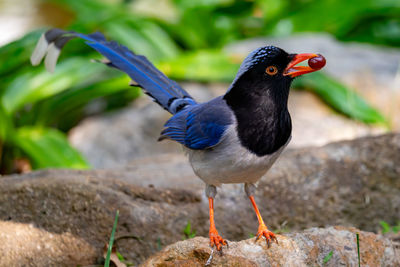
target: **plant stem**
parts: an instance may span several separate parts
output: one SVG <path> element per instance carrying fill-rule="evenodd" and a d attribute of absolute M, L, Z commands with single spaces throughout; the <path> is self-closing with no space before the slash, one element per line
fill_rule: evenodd
<path fill-rule="evenodd" d="M 2 157 L 3 147 L 3 143 L 1 139 L 0 142 L 0 174 L 1 176 L 1 171 L 2 161 Z"/>
<path fill-rule="evenodd" d="M 359 241 L 359 233 L 356 233 L 357 244 L 357 248 L 358 260 L 358 266 L 360 267 L 360 256 Z"/>
<path fill-rule="evenodd" d="M 119 213 L 119 209 L 118 211 L 117 209 L 116 214 L 113 227 L 112 230 L 110 239 L 108 247 L 108 249 L 105 261 L 104 267 L 109 267 L 110 263 L 110 256 L 111 256 L 114 239 L 115 232 L 117 225 Z"/>

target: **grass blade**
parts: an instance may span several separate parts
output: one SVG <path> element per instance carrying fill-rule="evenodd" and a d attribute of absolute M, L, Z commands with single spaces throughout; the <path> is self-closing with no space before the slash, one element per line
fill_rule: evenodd
<path fill-rule="evenodd" d="M 358 266 L 360 267 L 360 256 L 359 241 L 359 233 L 356 233 L 357 244 L 357 248 L 358 260 Z"/>
<path fill-rule="evenodd" d="M 104 267 L 109 267 L 110 263 L 110 258 L 112 250 L 114 239 L 114 237 L 117 225 L 119 213 L 119 210 L 117 210 L 113 226 L 109 243 L 106 257 Z"/>
<path fill-rule="evenodd" d="M 324 264 L 328 263 L 330 259 L 331 259 L 333 255 L 333 251 L 331 251 L 324 257 L 323 261 L 323 265 Z"/>

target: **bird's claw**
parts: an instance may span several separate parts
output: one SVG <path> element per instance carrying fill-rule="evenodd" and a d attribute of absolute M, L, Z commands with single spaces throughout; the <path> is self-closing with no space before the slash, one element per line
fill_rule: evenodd
<path fill-rule="evenodd" d="M 279 245 L 278 241 L 275 234 L 272 232 L 268 230 L 268 228 L 264 225 L 260 225 L 258 231 L 257 236 L 255 240 L 255 242 L 259 240 L 261 236 L 264 236 L 266 240 L 268 248 L 272 247 L 271 246 L 271 241 L 275 241 L 274 242 Z"/>
<path fill-rule="evenodd" d="M 215 246 L 217 250 L 221 252 L 222 246 L 225 245 L 229 248 L 228 242 L 219 235 L 217 231 L 210 231 L 209 238 L 210 236 L 210 246 L 213 248 Z"/>

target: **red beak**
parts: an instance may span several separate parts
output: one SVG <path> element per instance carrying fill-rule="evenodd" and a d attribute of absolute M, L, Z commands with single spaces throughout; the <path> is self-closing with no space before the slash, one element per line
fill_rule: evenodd
<path fill-rule="evenodd" d="M 289 75 L 293 78 L 301 75 L 313 72 L 318 70 L 320 69 L 314 69 L 308 66 L 294 66 L 298 64 L 300 64 L 299 63 L 312 58 L 318 57 L 319 55 L 312 53 L 303 53 L 301 54 L 296 54 L 286 68 L 284 72 L 284 76 Z"/>

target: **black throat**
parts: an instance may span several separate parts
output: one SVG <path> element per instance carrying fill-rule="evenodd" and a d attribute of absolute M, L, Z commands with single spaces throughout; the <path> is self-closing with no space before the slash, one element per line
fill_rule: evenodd
<path fill-rule="evenodd" d="M 292 128 L 290 115 L 287 108 L 288 94 L 289 96 L 290 81 L 283 80 L 278 83 L 273 85 L 268 85 L 272 88 L 268 88 L 265 84 L 257 82 L 245 82 L 237 81 L 231 89 L 224 97 L 228 104 L 233 110 L 237 120 L 238 126 L 237 125 L 238 134 L 241 144 L 249 150 L 258 156 L 263 156 L 274 153 L 287 143 L 291 135 Z"/>

